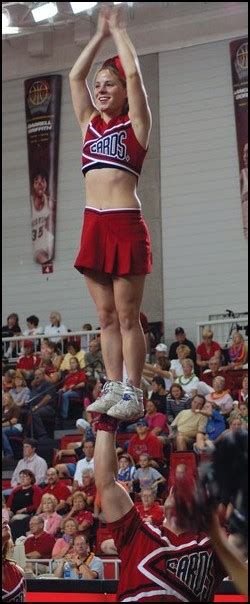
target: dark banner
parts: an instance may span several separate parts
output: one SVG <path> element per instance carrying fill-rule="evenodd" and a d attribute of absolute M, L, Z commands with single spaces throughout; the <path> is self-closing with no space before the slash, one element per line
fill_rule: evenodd
<path fill-rule="evenodd" d="M 231 60 L 233 87 L 235 114 L 237 139 L 239 162 L 240 184 L 241 202 L 244 238 L 248 239 L 248 38 L 245 38 L 233 41 L 230 45 Z"/>
<path fill-rule="evenodd" d="M 48 76 L 39 76 L 24 81 L 25 93 L 25 104 L 26 116 L 29 174 L 33 255 L 34 261 L 42 265 L 52 261 L 55 253 L 55 238 L 57 195 L 58 163 L 60 116 L 62 75 L 50 75 Z"/>

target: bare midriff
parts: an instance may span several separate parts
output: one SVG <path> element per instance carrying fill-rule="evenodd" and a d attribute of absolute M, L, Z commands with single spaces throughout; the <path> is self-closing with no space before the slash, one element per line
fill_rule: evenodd
<path fill-rule="evenodd" d="M 87 172 L 85 179 L 85 188 L 86 206 L 98 209 L 134 208 L 139 209 L 141 208 L 141 204 L 136 192 L 137 176 L 119 169 L 105 168 L 100 169 L 93 169 Z"/>

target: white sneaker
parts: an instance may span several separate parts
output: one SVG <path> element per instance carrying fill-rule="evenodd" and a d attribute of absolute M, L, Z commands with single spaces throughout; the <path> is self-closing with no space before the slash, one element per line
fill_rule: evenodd
<path fill-rule="evenodd" d="M 139 419 L 139 418 L 144 416 L 143 394 L 142 390 L 128 384 L 127 384 L 121 400 L 106 412 L 108 413 L 106 414 L 119 420 L 127 421 Z"/>
<path fill-rule="evenodd" d="M 92 412 L 106 413 L 110 408 L 120 401 L 124 393 L 125 388 L 125 384 L 121 382 L 107 381 L 104 385 L 101 392 L 101 396 L 97 398 L 98 399 L 88 406 L 86 410 Z"/>

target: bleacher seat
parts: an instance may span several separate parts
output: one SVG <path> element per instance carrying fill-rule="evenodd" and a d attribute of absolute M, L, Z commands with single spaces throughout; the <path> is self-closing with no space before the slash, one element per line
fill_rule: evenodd
<path fill-rule="evenodd" d="M 107 539 L 111 539 L 112 537 L 112 535 L 110 529 L 107 527 L 98 527 L 96 533 L 96 539 L 95 552 L 97 556 L 101 554 L 102 554 L 101 545 L 102 542 Z"/>

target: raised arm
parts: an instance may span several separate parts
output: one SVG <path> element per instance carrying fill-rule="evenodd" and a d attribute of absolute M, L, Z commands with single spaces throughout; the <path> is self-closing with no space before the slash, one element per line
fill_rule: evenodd
<path fill-rule="evenodd" d="M 129 115 L 137 138 L 140 144 L 147 149 L 151 127 L 151 115 L 148 103 L 146 91 L 144 86 L 138 58 L 134 47 L 130 39 L 122 22 L 122 13 L 119 7 L 111 9 L 109 20 L 109 29 L 115 43 L 120 60 L 126 76 L 126 81 L 129 110 Z"/>
<path fill-rule="evenodd" d="M 99 13 L 96 32 L 82 52 L 71 70 L 69 76 L 72 98 L 73 105 L 76 116 L 82 130 L 92 115 L 97 110 L 94 104 L 86 79 L 88 75 L 95 57 L 101 45 L 106 37 L 109 36 L 109 31 L 108 18 L 110 14 L 110 9 L 107 7 L 102 7 Z"/>

